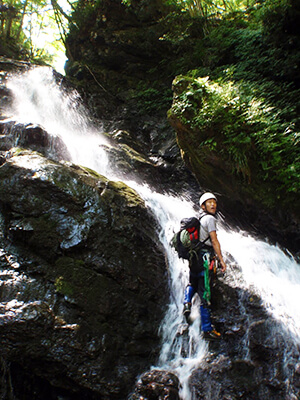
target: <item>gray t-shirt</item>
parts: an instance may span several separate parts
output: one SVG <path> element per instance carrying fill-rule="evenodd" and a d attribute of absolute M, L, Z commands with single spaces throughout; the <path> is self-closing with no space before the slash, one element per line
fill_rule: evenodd
<path fill-rule="evenodd" d="M 210 232 L 218 230 L 216 228 L 216 219 L 214 216 L 207 214 L 205 214 L 200 220 L 200 225 L 201 223 L 200 230 L 200 241 L 203 242 L 209 237 L 210 237 Z M 212 246 L 212 244 L 210 238 L 204 243 L 207 245 Z"/>

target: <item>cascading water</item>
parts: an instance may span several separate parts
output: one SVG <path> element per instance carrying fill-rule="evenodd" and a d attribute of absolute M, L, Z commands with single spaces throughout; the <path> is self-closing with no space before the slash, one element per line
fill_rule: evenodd
<path fill-rule="evenodd" d="M 300 275 L 299 264 L 291 257 L 287 255 L 279 248 L 262 241 L 253 239 L 253 237 L 239 233 L 229 232 L 222 230 L 219 235 L 221 241 L 224 247 L 234 258 L 242 270 L 243 282 L 239 283 L 247 288 L 253 287 L 255 292 L 263 299 L 265 306 L 271 314 L 284 325 L 296 343 L 300 341 L 300 310 L 299 303 Z"/>
<path fill-rule="evenodd" d="M 105 147 L 109 145 L 101 133 L 101 128 L 95 129 L 79 106 L 77 93 L 65 94 L 54 81 L 51 68 L 36 68 L 21 76 L 17 76 L 10 80 L 7 85 L 16 95 L 10 117 L 18 122 L 39 124 L 51 134 L 60 136 L 67 146 L 74 162 L 93 169 L 111 179 L 117 179 L 116 173 L 110 169 Z M 194 307 L 194 322 L 188 330 L 188 336 L 180 334 L 177 329 L 183 324 L 182 309 L 183 291 L 188 279 L 188 267 L 184 262 L 179 260 L 169 245 L 173 232 L 178 229 L 180 219 L 195 214 L 192 203 L 182 197 L 178 197 L 155 192 L 145 185 L 140 185 L 133 181 L 125 182 L 138 192 L 155 215 L 161 228 L 160 239 L 164 246 L 170 272 L 170 302 L 166 316 L 161 326 L 162 344 L 161 352 L 156 368 L 167 369 L 177 374 L 181 383 L 181 399 L 188 400 L 192 398 L 188 382 L 191 373 L 201 362 L 207 353 L 208 347 L 199 330 L 199 320 L 198 307 Z M 230 286 L 248 289 L 261 297 L 268 312 L 286 328 L 286 335 L 296 343 L 300 343 L 300 310 L 299 306 L 300 280 L 300 268 L 294 259 L 280 249 L 265 242 L 256 240 L 245 232 L 237 232 L 229 231 L 221 226 L 218 235 L 224 252 L 231 254 L 239 268 L 239 275 L 230 268 L 226 274 L 231 275 Z"/>

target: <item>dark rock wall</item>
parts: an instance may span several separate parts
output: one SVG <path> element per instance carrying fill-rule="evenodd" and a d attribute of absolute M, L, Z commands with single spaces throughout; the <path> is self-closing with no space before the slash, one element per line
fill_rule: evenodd
<path fill-rule="evenodd" d="M 2 354 L 9 361 L 24 366 L 42 378 L 48 378 L 54 386 L 63 387 L 68 380 L 67 389 L 73 391 L 85 388 L 120 399 L 132 384 L 136 375 L 153 361 L 159 349 L 158 327 L 163 315 L 168 292 L 164 259 L 155 230 L 156 223 L 137 194 L 122 183 L 115 183 L 70 164 L 58 164 L 28 150 L 11 152 L 10 157 L 0 168 L 0 189 L 3 241 L 2 268 L 23 277 L 23 285 L 16 291 L 12 284 L 2 286 L 1 297 L 2 304 L 0 329 Z M 20 253 L 15 269 L 8 261 L 14 252 L 10 253 L 10 242 Z M 52 364 L 60 371 L 56 378 Z M 39 363 L 44 363 L 43 372 L 39 368 Z M 111 381 L 111 388 L 106 385 Z"/>

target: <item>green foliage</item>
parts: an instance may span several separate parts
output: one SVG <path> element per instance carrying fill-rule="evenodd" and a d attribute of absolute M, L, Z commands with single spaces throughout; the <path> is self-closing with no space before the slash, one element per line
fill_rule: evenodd
<path fill-rule="evenodd" d="M 51 63 L 57 52 L 62 50 L 62 38 L 65 27 L 63 20 L 67 15 L 58 4 L 56 0 L 8 0 L 0 14 L 0 31 L 1 39 L 0 50 L 2 54 L 17 58 L 20 58 L 32 61 L 36 63 Z"/>
<path fill-rule="evenodd" d="M 247 18 L 240 15 L 220 21 L 202 42 L 200 59 L 199 67 L 195 68 L 193 73 L 195 77 L 208 75 L 214 80 L 221 77 L 225 80 L 247 83 L 255 95 L 265 101 L 276 110 L 282 121 L 295 126 L 296 131 L 300 129 L 299 112 L 300 102 L 299 89 L 296 83 L 300 81 L 299 67 L 300 63 L 300 52 L 299 37 L 293 31 L 290 35 L 287 31 L 286 21 L 293 21 L 292 16 L 300 11 L 300 5 L 296 8 L 291 8 L 292 1 L 277 1 L 276 8 L 274 2 L 264 2 L 264 5 L 251 12 Z M 268 15 L 267 21 L 274 20 L 274 25 L 268 24 L 260 17 Z M 291 25 L 289 29 L 297 29 L 297 25 Z M 283 8 L 278 8 L 280 3 Z"/>
<path fill-rule="evenodd" d="M 297 195 L 300 186 L 299 149 L 300 133 L 295 131 L 293 124 L 283 121 L 275 110 L 263 99 L 255 96 L 255 86 L 246 82 L 238 84 L 225 80 L 212 81 L 207 78 L 178 77 L 174 86 L 186 84 L 185 90 L 179 90 L 179 94 L 174 102 L 171 112 L 194 130 L 200 132 L 201 141 L 200 146 L 210 151 L 217 151 L 223 159 L 231 164 L 235 173 L 241 174 L 243 178 L 249 182 L 253 180 L 257 182 L 270 182 L 276 186 L 277 195 L 282 197 L 284 193 L 291 192 Z"/>
<path fill-rule="evenodd" d="M 223 17 L 230 13 L 244 11 L 253 6 L 257 2 L 254 0 L 251 1 L 247 0 L 174 0 L 173 2 L 180 6 L 182 9 L 188 11 L 191 17 L 204 17 L 206 18 L 214 16 Z"/>
<path fill-rule="evenodd" d="M 137 86 L 137 89 L 132 92 L 131 101 L 133 98 L 136 103 L 137 109 L 142 112 L 149 114 L 156 113 L 161 109 L 165 110 L 172 102 L 172 93 L 171 88 L 167 88 L 159 85 L 159 82 L 145 82 L 141 81 Z"/>

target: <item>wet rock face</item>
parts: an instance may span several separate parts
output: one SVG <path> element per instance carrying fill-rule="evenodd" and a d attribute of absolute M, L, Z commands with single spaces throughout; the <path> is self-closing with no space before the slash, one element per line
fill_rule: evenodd
<path fill-rule="evenodd" d="M 179 381 L 176 375 L 170 372 L 166 371 L 156 370 L 152 370 L 152 371 L 145 373 L 140 377 L 139 381 L 136 386 L 135 391 L 130 395 L 129 400 L 154 399 L 179 400 Z"/>
<path fill-rule="evenodd" d="M 1 296 L 0 319 L 1 352 L 5 363 L 15 363 L 25 377 L 30 372 L 31 379 L 36 376 L 36 381 L 46 380 L 49 386 L 78 395 L 91 390 L 91 397 L 101 394 L 106 398 L 123 398 L 133 385 L 137 374 L 144 370 L 154 359 L 159 347 L 158 326 L 163 316 L 167 293 L 167 282 L 163 255 L 155 230 L 156 224 L 140 197 L 123 183 L 110 182 L 102 176 L 66 162 L 57 163 L 29 150 L 11 150 L 10 155 L 0 168 L 1 244 Z"/>
<path fill-rule="evenodd" d="M 172 52 L 172 45 L 161 39 L 166 29 L 161 20 L 170 12 L 171 8 L 160 1 L 153 0 L 139 1 L 132 1 L 129 8 L 120 0 L 103 0 L 100 5 L 90 5 L 87 15 L 83 18 L 82 13 L 87 10 L 84 1 L 79 2 L 74 17 L 76 25 L 76 31 L 72 26 L 67 38 L 68 48 L 70 55 L 67 65 L 67 74 L 79 80 L 88 79 L 93 86 L 93 74 L 97 79 L 101 74 L 101 87 L 97 86 L 105 97 L 110 96 L 110 103 L 127 95 L 129 87 L 134 87 L 139 80 L 145 78 L 145 74 L 150 74 L 154 80 L 160 74 L 168 75 L 164 71 L 169 67 L 165 64 L 162 69 L 159 64 L 163 57 Z M 120 89 L 118 94 L 117 87 Z M 88 67 L 84 66 L 85 62 Z"/>

